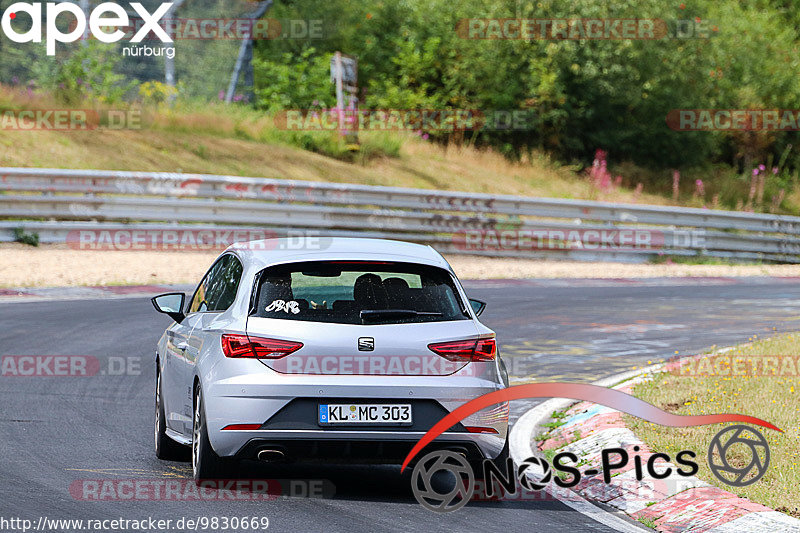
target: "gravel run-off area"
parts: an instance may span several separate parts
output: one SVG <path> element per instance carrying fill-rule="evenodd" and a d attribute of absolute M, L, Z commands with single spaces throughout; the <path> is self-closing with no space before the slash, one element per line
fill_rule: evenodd
<path fill-rule="evenodd" d="M 0 287 L 96 286 L 103 285 L 197 283 L 220 251 L 207 252 L 155 251 L 90 251 L 70 249 L 65 245 L 44 245 L 37 247 L 14 243 L 0 244 Z M 461 279 L 532 278 L 616 278 L 675 277 L 800 276 L 800 265 L 719 265 L 590 263 L 498 258 L 454 255 L 447 258 Z"/>

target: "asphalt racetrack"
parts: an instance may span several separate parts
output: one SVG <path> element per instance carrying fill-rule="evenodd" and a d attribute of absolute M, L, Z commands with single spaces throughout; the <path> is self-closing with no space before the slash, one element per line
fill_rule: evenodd
<path fill-rule="evenodd" d="M 92 377 L 0 377 L 0 518 L 47 519 L 87 519 L 171 520 L 222 517 L 268 517 L 270 531 L 293 532 L 458 531 L 608 531 L 612 530 L 558 502 L 478 502 L 443 516 L 423 509 L 411 495 L 408 475 L 401 475 L 398 468 L 371 466 L 261 466 L 254 463 L 243 466 L 246 477 L 324 481 L 336 491 L 332 497 L 284 497 L 271 501 L 85 501 L 69 489 L 84 480 L 179 479 L 191 476 L 189 462 L 160 462 L 153 453 L 154 346 L 169 320 L 155 312 L 147 298 L 84 301 L 58 301 L 0 304 L 0 355 L 89 355 L 98 358 L 102 369 L 109 358 L 140 358 L 141 368 L 119 375 L 98 374 Z M 500 351 L 511 370 L 513 383 L 537 380 L 591 381 L 679 353 L 686 354 L 705 347 L 746 341 L 751 336 L 796 329 L 800 310 L 800 282 L 753 280 L 729 284 L 701 285 L 690 284 L 589 286 L 543 286 L 514 282 L 465 282 L 469 295 L 489 302 L 482 321 L 497 331 Z M 533 401 L 512 406 L 512 419 L 529 407 Z"/>

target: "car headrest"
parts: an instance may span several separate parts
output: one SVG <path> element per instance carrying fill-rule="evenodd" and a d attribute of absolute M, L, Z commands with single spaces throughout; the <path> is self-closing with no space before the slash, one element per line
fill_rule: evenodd
<path fill-rule="evenodd" d="M 259 299 L 259 306 L 262 310 L 272 302 L 278 300 L 290 301 L 294 299 L 290 278 L 275 277 L 264 279 L 261 287 L 261 291 Z"/>
<path fill-rule="evenodd" d="M 384 308 L 388 300 L 386 292 L 381 279 L 378 275 L 370 273 L 361 275 L 357 278 L 354 284 L 354 299 L 357 305 L 363 309 L 372 308 Z"/>

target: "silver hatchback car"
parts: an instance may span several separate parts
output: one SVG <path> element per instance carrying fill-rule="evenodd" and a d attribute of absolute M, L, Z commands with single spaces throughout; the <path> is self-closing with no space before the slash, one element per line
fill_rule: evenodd
<path fill-rule="evenodd" d="M 486 304 L 468 299 L 452 268 L 440 254 L 428 246 L 388 240 L 349 238 L 317 238 L 314 246 L 298 245 L 287 238 L 232 244 L 212 265 L 186 305 L 184 293 L 170 293 L 153 298 L 154 307 L 174 320 L 157 344 L 155 443 L 158 458 L 177 459 L 190 445 L 195 480 L 224 478 L 235 460 L 353 462 L 399 464 L 424 433 L 455 408 L 476 397 L 508 386 L 507 372 L 497 353 L 495 334 L 477 319 Z M 508 453 L 508 403 L 481 411 L 456 424 L 425 449 L 453 449 L 477 464 L 484 459 L 503 460 Z"/>

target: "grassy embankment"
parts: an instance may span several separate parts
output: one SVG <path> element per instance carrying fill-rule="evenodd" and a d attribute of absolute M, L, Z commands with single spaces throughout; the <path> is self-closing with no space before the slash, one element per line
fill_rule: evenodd
<path fill-rule="evenodd" d="M 174 108 L 149 108 L 141 112 L 141 127 L 121 129 L 98 128 L 85 131 L 16 131 L 0 128 L 0 166 L 190 172 L 367 184 L 537 196 L 661 204 L 670 203 L 669 199 L 656 194 L 634 193 L 635 184 L 599 192 L 577 168 L 556 163 L 545 154 L 535 152 L 519 161 L 509 161 L 497 152 L 466 146 L 444 146 L 424 140 L 411 132 L 364 132 L 360 135 L 361 149 L 357 154 L 350 152 L 338 132 L 302 132 L 281 130 L 272 117 L 243 106 L 228 106 L 217 103 L 180 103 Z M 0 86 L 0 111 L 31 109 L 63 109 L 67 107 L 43 95 L 28 96 L 23 89 Z M 95 108 L 94 103 L 75 107 Z"/>
<path fill-rule="evenodd" d="M 800 333 L 790 333 L 763 340 L 754 337 L 750 343 L 716 356 L 709 356 L 680 370 L 659 374 L 653 380 L 638 385 L 633 392 L 636 396 L 665 410 L 681 415 L 736 413 L 751 415 L 767 421 L 782 429 L 784 433 L 758 428 L 768 441 L 771 452 L 771 463 L 764 477 L 751 485 L 739 488 L 721 483 L 711 472 L 706 462 L 706 452 L 713 436 L 721 429 L 720 425 L 703 426 L 692 428 L 668 428 L 651 424 L 633 417 L 625 416 L 630 428 L 654 450 L 674 456 L 677 451 L 687 449 L 697 451 L 700 468 L 698 475 L 701 479 L 738 495 L 800 517 L 800 407 L 797 402 L 800 385 L 798 354 L 800 350 Z M 749 447 L 735 444 L 727 456 L 732 465 L 744 467 L 750 456 Z"/>

